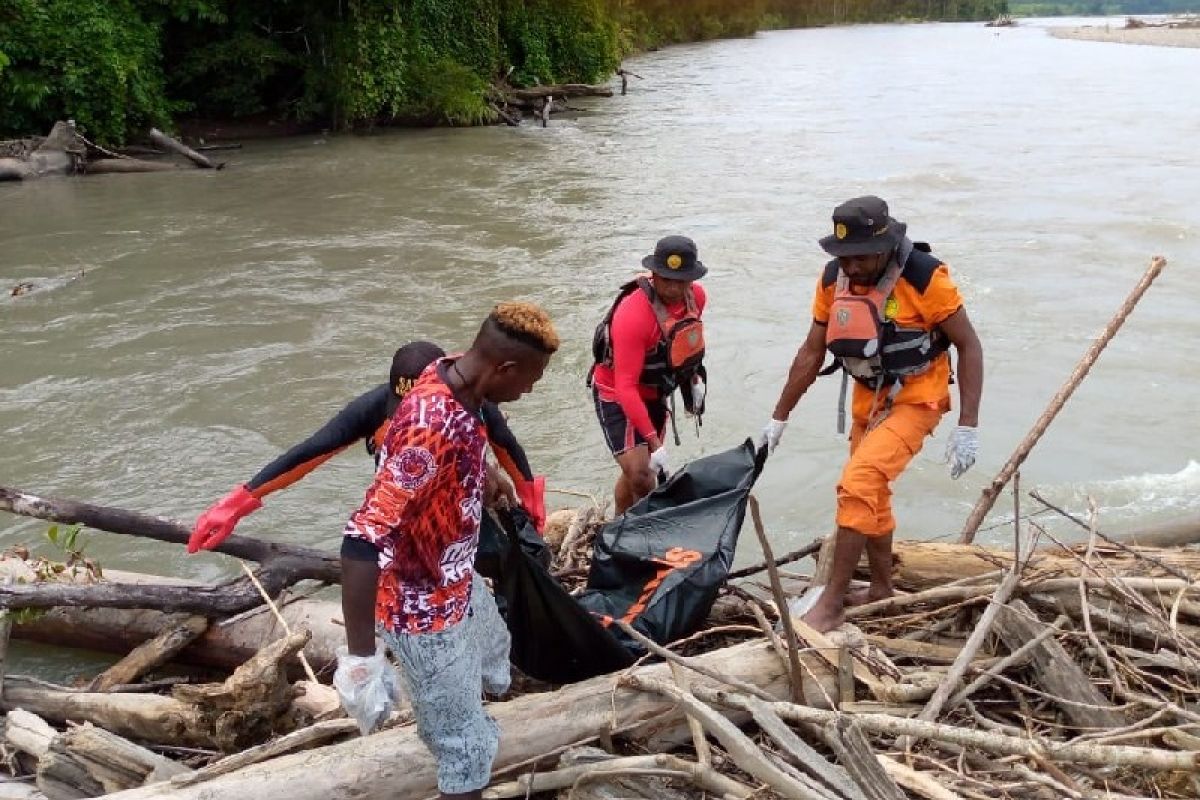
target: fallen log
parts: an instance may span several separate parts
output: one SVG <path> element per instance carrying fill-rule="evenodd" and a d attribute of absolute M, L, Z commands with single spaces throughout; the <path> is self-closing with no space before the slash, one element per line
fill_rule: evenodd
<path fill-rule="evenodd" d="M 80 171 L 88 175 L 111 174 L 130 174 L 175 171 L 179 169 L 175 164 L 128 158 L 106 158 L 90 161 L 80 166 Z"/>
<path fill-rule="evenodd" d="M 297 691 L 286 681 L 286 664 L 303 647 L 308 637 L 306 631 L 300 631 L 265 647 L 221 684 L 175 686 L 170 697 L 146 693 L 114 693 L 75 691 L 20 676 L 10 676 L 0 700 L 5 709 L 22 708 L 54 722 L 86 721 L 124 737 L 145 741 L 235 751 L 264 740 L 296 723 L 288 714 Z"/>
<path fill-rule="evenodd" d="M 569 83 L 506 90 L 504 94 L 513 100 L 526 102 L 543 99 L 551 96 L 565 98 L 586 96 L 611 97 L 614 93 L 612 87 L 605 85 L 597 85 Z"/>
<path fill-rule="evenodd" d="M 422 798 L 436 791 L 436 770 L 432 759 L 411 725 L 343 743 L 280 758 L 182 789 L 160 784 L 110 795 L 111 800 L 144 800 L 148 798 L 171 798 L 175 800 L 245 800 L 246 796 L 263 797 L 287 796 L 288 800 L 327 800 L 332 797 L 351 797 L 366 800 L 400 797 Z M 487 707 L 502 729 L 493 773 L 501 773 L 570 746 L 585 743 L 604 734 L 615 734 L 653 717 L 669 717 L 682 722 L 683 716 L 670 699 L 617 686 L 619 676 L 611 674 L 568 686 L 555 692 L 530 695 Z M 786 678 L 778 658 L 767 644 L 754 642 L 714 651 L 696 658 L 707 667 L 772 692 L 777 697 L 787 696 Z M 635 674 L 670 679 L 669 666 L 662 664 L 636 669 Z M 692 675 L 692 686 L 712 685 L 712 680 Z"/>
<path fill-rule="evenodd" d="M 182 545 L 187 545 L 191 530 L 178 522 L 127 510 L 67 499 L 44 497 L 10 487 L 0 486 L 0 511 L 67 524 L 80 524 L 90 528 Z M 218 552 L 264 564 L 272 561 L 281 568 L 292 572 L 296 580 L 312 579 L 330 583 L 340 582 L 340 558 L 338 554 L 310 548 L 265 541 L 234 533 L 213 549 Z"/>
<path fill-rule="evenodd" d="M 1200 543 L 1200 519 L 1187 519 L 1146 528 L 1140 528 L 1111 537 L 1127 544 L 1151 547 L 1174 547 Z"/>
<path fill-rule="evenodd" d="M 37 771 L 37 787 L 51 800 L 72 800 L 98 796 L 190 773 L 191 769 L 109 732 L 85 723 L 55 736 L 50 743 L 47 752 L 39 759 Z"/>
<path fill-rule="evenodd" d="M 196 747 L 211 747 L 211 739 L 199 729 L 197 709 L 174 698 L 150 694 L 95 693 L 75 691 L 19 676 L 8 676 L 1 702 L 5 709 L 24 709 L 45 719 L 61 723 L 68 721 L 87 721 L 119 735 L 142 741 L 169 742 Z"/>
<path fill-rule="evenodd" d="M 157 636 L 133 649 L 129 654 L 93 680 L 89 686 L 89 690 L 102 692 L 111 690 L 114 686 L 133 683 L 144 674 L 166 662 L 205 631 L 208 626 L 207 618 L 200 616 L 192 616 L 165 630 Z"/>
<path fill-rule="evenodd" d="M 54 126 L 49 135 L 33 149 L 18 157 L 10 157 L 0 158 L 0 181 L 30 180 L 47 175 L 68 175 L 76 172 L 85 155 L 84 146 L 72 123 L 59 121 Z"/>
<path fill-rule="evenodd" d="M 175 625 L 188 615 L 175 615 L 140 609 L 63 608 L 51 610 L 13 628 L 13 638 L 47 644 L 123 654 L 140 644 L 151 639 L 164 629 Z M 205 633 L 178 653 L 175 660 L 185 663 L 231 670 L 251 657 L 265 641 L 272 641 L 284 634 L 282 628 L 263 606 L 253 612 L 210 626 Z M 280 611 L 291 627 L 309 629 L 314 635 L 304 652 L 317 672 L 330 670 L 336 659 L 334 650 L 345 643 L 345 632 L 340 623 L 341 613 L 340 603 L 324 600 L 302 599 L 285 605 Z M 115 573 L 105 572 L 111 578 Z"/>
<path fill-rule="evenodd" d="M 1061 708 L 1063 713 L 1074 726 L 1084 730 L 1113 728 L 1125 725 L 1125 717 L 1099 691 L 1054 638 L 1048 637 L 1029 654 L 1040 687 L 1050 695 L 1062 699 Z M 1044 626 L 1024 602 L 1017 600 L 1002 608 L 995 623 L 996 630 L 1011 650 L 1018 650 L 1027 642 L 1037 639 Z"/>
<path fill-rule="evenodd" d="M 974 546 L 936 542 L 897 541 L 893 550 L 893 577 L 897 584 L 907 589 L 918 591 L 939 587 L 954 588 L 945 585 L 967 578 L 1009 568 L 1013 560 L 1011 552 Z M 1023 575 L 1023 582 L 1028 585 L 1053 577 L 1073 577 L 1079 575 L 1081 568 L 1078 558 L 1068 553 L 1047 549 L 1033 552 Z M 1131 553 L 1111 550 L 1099 545 L 1096 550 L 1103 553 L 1106 567 L 1115 575 L 1145 576 L 1163 571 L 1154 569 Z M 1193 575 L 1200 571 L 1200 552 L 1185 550 L 1154 550 L 1154 559 L 1176 570 Z"/>
<path fill-rule="evenodd" d="M 186 158 L 198 167 L 205 169 L 222 169 L 225 164 L 215 164 L 206 157 L 175 139 L 167 135 L 155 128 L 151 128 L 148 135 L 151 142 L 161 148 L 178 154 Z"/>

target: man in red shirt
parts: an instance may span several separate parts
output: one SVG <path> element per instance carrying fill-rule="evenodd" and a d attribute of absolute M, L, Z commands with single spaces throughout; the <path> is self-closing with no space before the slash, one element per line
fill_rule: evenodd
<path fill-rule="evenodd" d="M 698 281 L 708 270 L 699 260 L 695 243 L 685 236 L 668 236 L 658 241 L 654 253 L 643 258 L 642 265 L 650 273 L 624 285 L 605 319 L 597 328 L 592 350 L 595 360 L 590 379 L 596 413 L 609 448 L 622 471 L 614 490 L 617 515 L 653 490 L 658 475 L 669 473 L 668 453 L 663 441 L 669 412 L 666 402 L 676 387 L 681 388 L 686 410 L 698 415 L 703 413 L 706 384 L 703 364 L 704 340 L 700 319 L 706 304 L 706 293 Z"/>
<path fill-rule="evenodd" d="M 441 359 L 428 368 L 402 401 L 381 445 L 379 469 L 363 503 L 347 523 L 342 550 L 343 613 L 347 636 L 347 652 L 340 653 L 334 681 L 346 708 L 367 732 L 382 719 L 397 696 L 395 676 L 375 642 L 375 628 L 401 663 L 419 734 L 438 761 L 438 786 L 443 798 L 477 798 L 488 781 L 499 738 L 499 727 L 483 710 L 481 692 L 503 693 L 509 685 L 509 636 L 489 591 L 473 570 L 484 500 L 486 431 L 480 414 L 484 403 L 512 402 L 532 390 L 560 343 L 546 312 L 528 303 L 501 303 L 487 317 L 469 350 L 461 356 Z"/>

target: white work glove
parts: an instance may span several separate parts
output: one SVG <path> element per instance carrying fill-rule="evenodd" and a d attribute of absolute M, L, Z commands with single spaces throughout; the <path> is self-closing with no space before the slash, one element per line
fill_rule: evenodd
<path fill-rule="evenodd" d="M 656 475 L 660 473 L 667 476 L 671 475 L 671 470 L 669 456 L 667 449 L 664 444 L 650 454 L 649 462 L 651 471 Z"/>
<path fill-rule="evenodd" d="M 977 428 L 959 425 L 955 427 L 947 443 L 945 454 L 945 462 L 950 463 L 950 474 L 953 479 L 957 479 L 963 474 L 975 463 L 978 447 L 978 437 Z"/>
<path fill-rule="evenodd" d="M 785 429 L 788 423 L 785 421 L 777 420 L 772 418 L 763 429 L 760 435 L 757 443 L 759 448 L 766 446 L 768 447 L 768 452 L 773 452 L 778 445 Z"/>
<path fill-rule="evenodd" d="M 706 388 L 706 384 L 700 375 L 693 376 L 691 387 L 692 403 L 692 408 L 694 413 L 703 414 L 705 408 Z"/>
<path fill-rule="evenodd" d="M 337 691 L 343 707 L 347 713 L 357 721 L 362 735 L 367 735 L 386 719 L 404 697 L 400 677 L 385 656 L 383 647 L 379 646 L 374 656 L 352 656 L 345 646 L 337 647 L 337 666 L 333 679 L 333 685 Z"/>

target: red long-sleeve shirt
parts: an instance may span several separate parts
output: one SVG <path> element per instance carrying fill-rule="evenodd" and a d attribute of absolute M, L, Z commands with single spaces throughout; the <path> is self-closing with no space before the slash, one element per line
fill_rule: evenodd
<path fill-rule="evenodd" d="M 613 357 L 613 365 L 597 364 L 592 379 L 602 400 L 619 403 L 628 420 L 642 437 L 648 439 L 656 434 L 644 401 L 660 399 L 661 389 L 639 382 L 647 354 L 653 350 L 662 339 L 662 332 L 650 301 L 645 292 L 636 289 L 621 300 L 614 312 L 610 326 Z M 698 316 L 702 315 L 706 304 L 706 293 L 701 283 L 691 283 Z M 686 302 L 665 305 L 667 312 L 673 321 L 681 319 L 687 314 Z"/>

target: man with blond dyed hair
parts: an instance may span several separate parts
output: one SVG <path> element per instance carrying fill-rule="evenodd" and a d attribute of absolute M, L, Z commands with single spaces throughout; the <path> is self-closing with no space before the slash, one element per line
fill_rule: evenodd
<path fill-rule="evenodd" d="M 478 798 L 488 782 L 499 739 L 499 727 L 483 709 L 481 692 L 500 694 L 509 687 L 509 635 L 489 591 L 473 570 L 484 500 L 486 434 L 479 412 L 484 402 L 513 402 L 533 389 L 560 343 L 548 314 L 533 304 L 510 302 L 497 305 L 483 323 L 469 350 L 461 356 L 439 359 L 426 370 L 401 403 L 381 446 L 379 469 L 362 505 L 347 522 L 342 549 L 343 610 L 348 646 L 340 652 L 334 682 L 346 708 L 366 733 L 383 719 L 400 694 L 395 675 L 375 641 L 376 628 L 401 665 L 419 734 L 437 760 L 438 786 L 442 798 Z"/>

